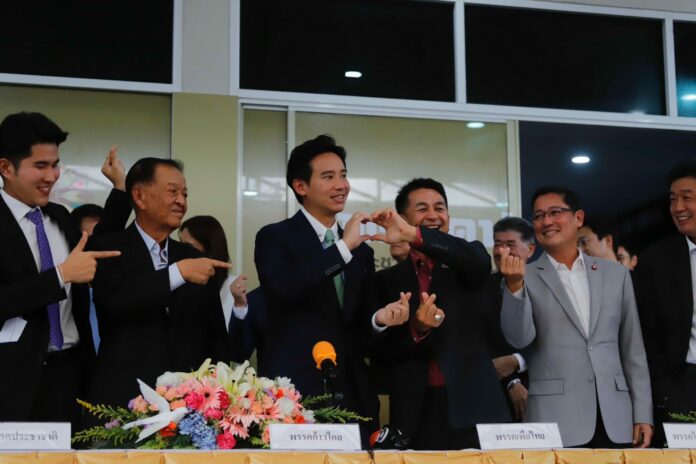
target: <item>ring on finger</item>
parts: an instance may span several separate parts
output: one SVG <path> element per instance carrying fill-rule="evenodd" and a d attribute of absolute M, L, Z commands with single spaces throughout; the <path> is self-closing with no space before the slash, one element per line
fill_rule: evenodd
<path fill-rule="evenodd" d="M 444 317 L 440 314 L 435 314 L 434 316 L 434 320 L 437 322 L 441 322 L 443 318 Z"/>

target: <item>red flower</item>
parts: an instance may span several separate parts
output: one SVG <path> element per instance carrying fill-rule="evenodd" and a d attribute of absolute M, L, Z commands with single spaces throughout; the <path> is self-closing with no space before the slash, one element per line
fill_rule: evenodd
<path fill-rule="evenodd" d="M 228 395 L 225 391 L 222 391 L 218 392 L 218 399 L 220 403 L 220 405 L 219 409 L 223 411 L 225 411 L 230 405 L 230 400 Z"/>
<path fill-rule="evenodd" d="M 218 420 L 222 419 L 223 415 L 222 411 L 218 409 L 208 408 L 204 413 L 205 418 L 207 419 L 211 419 Z"/>
<path fill-rule="evenodd" d="M 282 388 L 278 388 L 276 395 L 276 398 L 279 399 L 284 397 L 284 392 Z"/>
<path fill-rule="evenodd" d="M 176 435 L 177 424 L 173 422 L 170 422 L 167 426 L 160 430 L 159 433 L 162 437 L 166 438 L 173 437 Z"/>
<path fill-rule="evenodd" d="M 236 444 L 236 440 L 234 436 L 228 432 L 217 435 L 216 439 L 217 443 L 219 449 L 231 449 L 235 448 Z"/>
<path fill-rule="evenodd" d="M 305 423 L 305 419 L 303 415 L 299 414 L 295 417 L 295 423 L 299 424 L 303 424 Z"/>
<path fill-rule="evenodd" d="M 201 394 L 195 391 L 191 391 L 185 396 L 185 400 L 187 407 L 194 410 L 198 410 L 203 404 L 206 398 Z"/>

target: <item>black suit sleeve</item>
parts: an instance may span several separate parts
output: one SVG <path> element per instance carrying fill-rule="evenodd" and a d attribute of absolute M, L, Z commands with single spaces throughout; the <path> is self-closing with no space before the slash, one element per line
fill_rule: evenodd
<path fill-rule="evenodd" d="M 491 272 L 491 259 L 482 243 L 478 241 L 468 241 L 437 230 L 421 227 L 420 229 L 423 245 L 419 250 L 435 261 L 443 263 L 459 272 L 464 285 L 473 288 L 481 287 L 486 281 Z"/>
<path fill-rule="evenodd" d="M 104 210 L 102 217 L 95 227 L 91 238 L 95 238 L 106 235 L 112 232 L 116 232 L 124 229 L 132 209 L 129 197 L 126 192 L 116 189 L 112 189 L 105 203 Z"/>

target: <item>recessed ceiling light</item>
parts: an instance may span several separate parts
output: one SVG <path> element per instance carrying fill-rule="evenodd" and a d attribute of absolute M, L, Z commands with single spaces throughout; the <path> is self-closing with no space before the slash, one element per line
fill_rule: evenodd
<path fill-rule="evenodd" d="M 346 78 L 360 78 L 362 77 L 362 73 L 358 71 L 346 71 L 344 75 L 345 75 Z"/>
<path fill-rule="evenodd" d="M 241 193 L 245 196 L 249 197 L 253 197 L 258 196 L 258 191 L 249 190 L 245 190 Z"/>
<path fill-rule="evenodd" d="M 696 94 L 690 93 L 692 94 L 686 94 L 681 97 L 682 100 L 685 101 L 696 101 Z"/>
<path fill-rule="evenodd" d="M 467 123 L 467 127 L 473 129 L 479 129 L 485 127 L 485 123 L 472 121 Z"/>
<path fill-rule="evenodd" d="M 590 162 L 590 157 L 586 155 L 576 155 L 571 158 L 572 163 L 577 164 L 586 164 Z"/>

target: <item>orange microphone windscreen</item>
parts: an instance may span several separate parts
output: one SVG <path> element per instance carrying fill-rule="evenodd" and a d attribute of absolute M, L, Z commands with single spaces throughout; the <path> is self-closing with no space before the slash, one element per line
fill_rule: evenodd
<path fill-rule="evenodd" d="M 336 354 L 335 350 L 333 346 L 330 342 L 324 341 L 318 341 L 314 346 L 312 350 L 312 356 L 316 363 L 318 369 L 321 369 L 321 365 L 323 361 L 327 359 L 331 360 L 336 365 Z"/>

